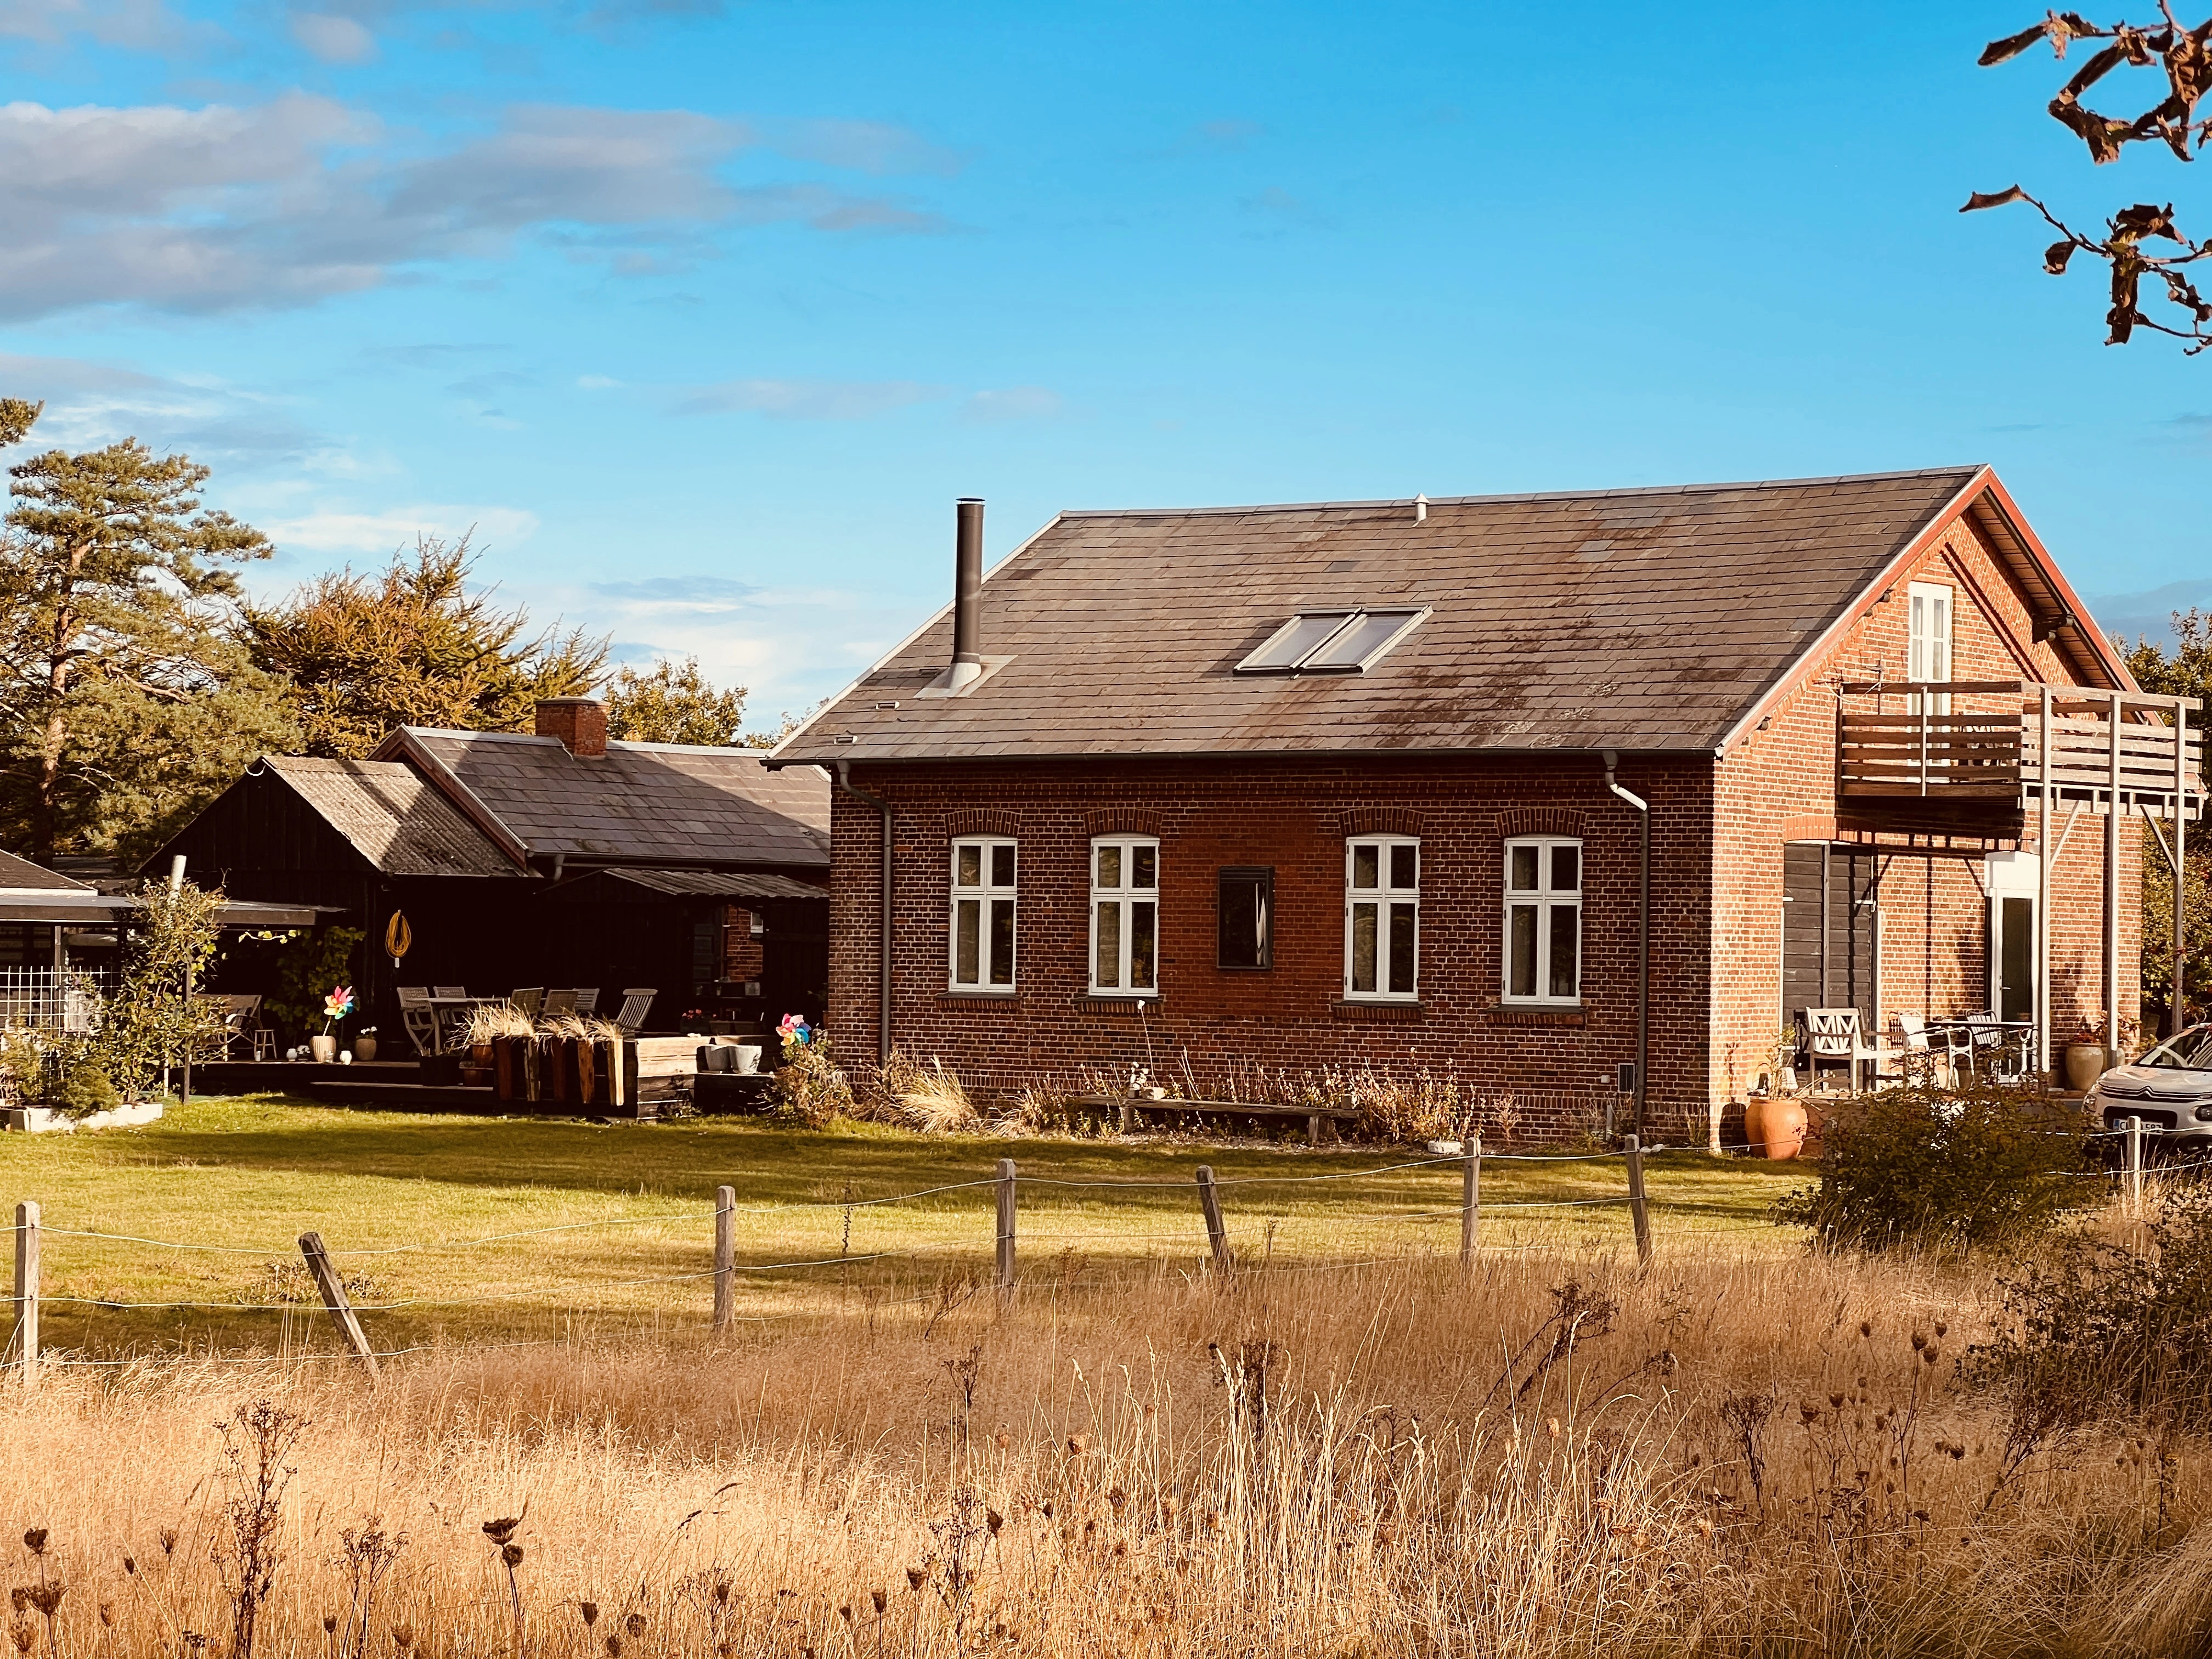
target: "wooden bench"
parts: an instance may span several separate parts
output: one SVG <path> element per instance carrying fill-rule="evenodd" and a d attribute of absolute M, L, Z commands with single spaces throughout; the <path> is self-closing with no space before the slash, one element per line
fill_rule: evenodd
<path fill-rule="evenodd" d="M 1350 1108 L 1312 1108 L 1228 1101 L 1194 1100 L 1175 1097 L 1087 1096 L 1075 1098 L 1076 1107 L 1116 1112 L 1121 1133 L 1128 1133 L 1142 1127 L 1146 1114 L 1170 1114 L 1179 1128 L 1190 1117 L 1233 1116 L 1268 1120 L 1304 1120 L 1310 1143 L 1319 1145 L 1325 1129 L 1354 1120 L 1358 1113 Z"/>

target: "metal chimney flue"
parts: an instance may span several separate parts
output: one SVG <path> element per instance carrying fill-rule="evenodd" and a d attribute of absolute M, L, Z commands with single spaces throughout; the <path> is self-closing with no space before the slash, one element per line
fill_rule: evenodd
<path fill-rule="evenodd" d="M 980 629 L 980 592 L 982 577 L 982 533 L 984 501 L 980 498 L 960 498 L 957 504 L 956 570 L 953 653 L 948 689 L 957 693 L 981 678 L 984 669 Z"/>

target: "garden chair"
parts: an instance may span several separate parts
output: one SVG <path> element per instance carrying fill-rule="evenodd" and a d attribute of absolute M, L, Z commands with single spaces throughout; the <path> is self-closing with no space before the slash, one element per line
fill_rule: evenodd
<path fill-rule="evenodd" d="M 436 997 L 444 998 L 461 999 L 466 997 L 468 994 L 465 986 L 447 985 L 433 987 L 433 993 Z"/>
<path fill-rule="evenodd" d="M 1937 1073 L 1937 1056 L 1923 1018 L 1916 1014 L 1899 1012 L 1892 1016 L 1889 1027 L 1890 1054 L 1894 1067 L 1885 1075 L 1890 1080 L 1910 1084 L 1926 1084 L 1933 1081 Z M 1877 1063 L 1877 1082 L 1885 1078 Z"/>
<path fill-rule="evenodd" d="M 259 1012 L 264 1000 L 261 995 L 230 995 L 223 999 L 229 1006 L 223 1018 L 222 1059 L 229 1060 L 234 1048 L 241 1038 L 252 1046 Z"/>
<path fill-rule="evenodd" d="M 429 1057 L 440 1052 L 440 1035 L 435 1010 L 431 1002 L 428 987 L 398 987 L 395 991 L 400 1008 L 403 1029 L 419 1057 Z"/>
<path fill-rule="evenodd" d="M 545 994 L 541 1007 L 542 1015 L 548 1018 L 558 1015 L 575 1013 L 576 1010 L 576 994 L 573 988 L 548 989 Z"/>
<path fill-rule="evenodd" d="M 635 1036 L 641 1030 L 657 994 L 656 988 L 626 988 L 623 993 L 623 1002 L 613 1022 L 628 1036 Z"/>
<path fill-rule="evenodd" d="M 1860 1089 L 1860 1067 L 1863 1064 L 1871 1068 L 1879 1057 L 1876 1049 L 1864 1040 L 1861 1031 L 1859 1011 L 1856 1008 L 1808 1008 L 1802 1011 L 1809 1069 L 1816 1082 L 1823 1062 L 1844 1064 L 1848 1069 L 1849 1088 L 1854 1094 Z"/>
<path fill-rule="evenodd" d="M 580 1017 L 591 1017 L 596 1014 L 599 994 L 599 988 L 579 988 L 574 993 L 575 1000 L 574 1012 Z"/>
<path fill-rule="evenodd" d="M 1984 1011 L 1964 1017 L 1962 1037 L 1970 1050 L 1970 1061 L 1974 1076 L 2001 1083 L 2016 1083 L 2024 1077 L 2027 1068 L 2024 1054 L 2015 1046 L 2009 1043 L 1999 1016 L 1992 1011 Z"/>
<path fill-rule="evenodd" d="M 537 1018 L 545 994 L 544 988 L 516 988 L 508 1000 L 517 1012 L 533 1020 Z"/>

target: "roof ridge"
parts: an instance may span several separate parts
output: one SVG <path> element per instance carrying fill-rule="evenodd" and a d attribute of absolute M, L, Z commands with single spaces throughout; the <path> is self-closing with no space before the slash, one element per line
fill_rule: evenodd
<path fill-rule="evenodd" d="M 1844 483 L 1885 482 L 1918 477 L 1972 477 L 1987 464 L 1977 463 L 1881 471 L 1775 479 L 1726 481 L 1616 488 L 1426 496 L 1431 507 L 1692 494 L 1752 489 L 1775 489 Z M 1403 507 L 1413 505 L 1416 496 L 1175 507 L 1063 508 L 1060 516 L 1070 518 L 1174 517 Z"/>
<path fill-rule="evenodd" d="M 611 750 L 744 757 L 763 757 L 770 751 L 744 744 L 697 744 L 609 738 L 607 747 Z M 416 736 L 479 739 L 565 746 L 558 737 L 521 732 L 407 726 L 403 729 Z"/>

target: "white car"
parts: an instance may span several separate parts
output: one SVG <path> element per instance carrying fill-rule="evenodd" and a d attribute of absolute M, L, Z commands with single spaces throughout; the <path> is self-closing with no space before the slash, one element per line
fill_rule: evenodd
<path fill-rule="evenodd" d="M 2202 1024 L 2188 1028 L 2134 1061 L 2103 1073 L 2089 1092 L 2087 1105 L 2106 1129 L 2124 1129 L 2130 1117 L 2141 1118 L 2146 1138 L 2166 1148 L 2212 1146 L 2212 1024 Z"/>

